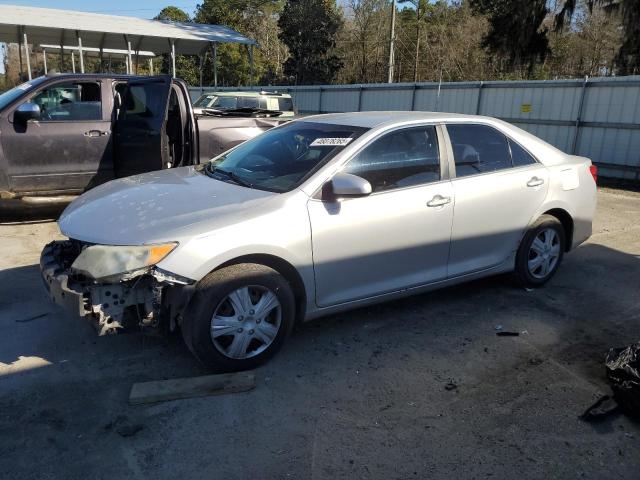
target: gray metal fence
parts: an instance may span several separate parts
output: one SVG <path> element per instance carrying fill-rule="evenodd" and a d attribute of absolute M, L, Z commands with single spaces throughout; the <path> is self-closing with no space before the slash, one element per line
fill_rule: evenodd
<path fill-rule="evenodd" d="M 286 92 L 291 94 L 300 113 L 319 113 L 382 110 L 408 110 L 437 111 L 485 115 L 500 118 L 516 125 L 547 141 L 566 152 L 589 157 L 599 166 L 601 176 L 640 180 L 640 76 L 611 78 L 592 78 L 581 80 L 490 82 L 423 83 L 344 85 L 236 88 L 223 88 L 219 90 L 261 90 Z M 202 92 L 199 88 L 191 88 L 191 95 L 195 98 Z M 209 87 L 203 91 L 213 91 Z"/>

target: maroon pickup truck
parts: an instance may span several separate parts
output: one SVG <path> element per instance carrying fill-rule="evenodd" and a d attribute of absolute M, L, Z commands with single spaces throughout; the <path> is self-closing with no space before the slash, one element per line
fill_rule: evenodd
<path fill-rule="evenodd" d="M 18 207 L 67 202 L 90 188 L 110 180 L 150 171 L 201 163 L 258 134 L 292 118 L 278 118 L 279 112 L 242 110 L 238 111 L 212 112 L 205 116 L 195 116 L 186 82 L 166 76 L 145 77 L 91 74 L 58 74 L 37 78 L 0 95 L 0 212 Z"/>

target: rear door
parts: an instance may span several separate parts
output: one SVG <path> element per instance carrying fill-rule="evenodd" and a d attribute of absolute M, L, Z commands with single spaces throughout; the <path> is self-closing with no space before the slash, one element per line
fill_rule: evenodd
<path fill-rule="evenodd" d="M 47 85 L 25 98 L 24 102 L 32 102 L 39 105 L 42 113 L 39 121 L 30 120 L 23 126 L 14 122 L 11 111 L 2 121 L 2 148 L 6 157 L 10 189 L 17 194 L 31 192 L 44 194 L 48 192 L 79 193 L 98 184 L 113 178 L 111 131 L 111 114 L 107 91 L 101 79 L 67 80 Z"/>
<path fill-rule="evenodd" d="M 115 174 L 118 178 L 161 169 L 166 167 L 169 161 L 168 154 L 168 140 L 166 136 L 166 121 L 169 95 L 171 88 L 171 77 L 166 76 L 130 81 L 122 97 L 122 102 L 115 129 Z"/>
<path fill-rule="evenodd" d="M 521 146 L 491 126 L 479 124 L 450 124 L 446 126 L 451 143 L 455 165 L 450 166 L 456 171 L 452 182 L 455 198 L 455 202 L 450 254 L 448 270 L 449 278 L 498 266 L 506 261 L 517 249 L 524 231 L 546 197 L 549 177 L 548 170 Z"/>

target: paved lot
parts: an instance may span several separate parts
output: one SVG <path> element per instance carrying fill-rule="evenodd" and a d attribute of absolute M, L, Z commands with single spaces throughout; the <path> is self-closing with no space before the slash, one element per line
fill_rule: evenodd
<path fill-rule="evenodd" d="M 0 226 L 0 477 L 8 479 L 163 478 L 265 479 L 270 478 L 332 479 L 337 478 L 638 478 L 640 467 L 640 425 L 618 415 L 594 426 L 577 420 L 578 415 L 607 389 L 602 360 L 609 347 L 638 341 L 640 327 L 640 195 L 621 191 L 600 191 L 598 215 L 592 239 L 567 257 L 559 273 L 546 288 L 530 292 L 514 287 L 508 278 L 499 277 L 323 319 L 301 326 L 275 360 L 256 371 L 257 389 L 246 393 L 133 407 L 126 403 L 132 382 L 205 374 L 178 338 L 158 339 L 131 335 L 97 338 L 90 327 L 51 305 L 42 293 L 36 264 L 41 246 L 58 235 L 54 222 Z M 526 333 L 516 337 L 495 337 L 495 326 Z M 457 388 L 445 389 L 451 381 Z"/>

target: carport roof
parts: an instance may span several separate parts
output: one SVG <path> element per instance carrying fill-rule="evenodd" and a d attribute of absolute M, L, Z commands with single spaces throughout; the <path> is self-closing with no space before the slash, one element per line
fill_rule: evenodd
<path fill-rule="evenodd" d="M 149 50 L 159 54 L 171 51 L 170 40 L 175 41 L 176 53 L 189 54 L 198 54 L 208 47 L 210 42 L 252 44 L 257 42 L 225 26 L 164 21 L 55 9 L 5 5 L 0 5 L 0 42 L 22 42 L 22 28 L 27 35 L 30 44 L 69 44 L 79 33 L 84 47 L 119 49 L 127 49 L 127 36 L 134 50 Z"/>

